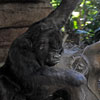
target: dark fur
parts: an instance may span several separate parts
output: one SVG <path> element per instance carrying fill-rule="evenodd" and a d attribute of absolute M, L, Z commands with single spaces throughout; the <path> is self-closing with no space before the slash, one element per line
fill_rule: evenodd
<path fill-rule="evenodd" d="M 74 2 L 77 3 L 77 0 L 72 0 L 72 2 L 71 3 L 67 0 L 63 0 L 64 2 L 62 2 L 60 7 L 59 7 L 46 18 L 40 21 L 33 24 L 29 29 L 29 30 L 15 40 L 12 44 L 8 53 L 8 56 L 4 66 L 0 69 L 1 78 L 0 79 L 0 100 L 43 100 L 47 98 L 48 96 L 49 95 L 58 90 L 66 86 L 66 84 L 69 84 L 73 86 L 79 86 L 84 83 L 85 79 L 83 75 L 79 73 L 72 70 L 64 70 L 60 68 L 51 67 L 54 66 L 57 62 L 58 64 L 59 59 L 62 49 L 62 39 L 60 33 L 60 29 L 64 23 L 64 22 L 69 14 L 74 8 L 75 7 L 71 7 L 71 11 L 68 11 L 67 16 L 62 16 L 62 17 L 61 21 L 59 18 L 60 23 L 55 20 L 57 20 L 55 14 L 57 15 L 57 14 L 60 9 L 64 10 L 68 10 L 66 9 L 62 9 L 65 2 L 67 4 L 67 3 L 71 4 Z M 49 87 L 53 87 L 53 89 L 51 92 L 51 88 Z"/>

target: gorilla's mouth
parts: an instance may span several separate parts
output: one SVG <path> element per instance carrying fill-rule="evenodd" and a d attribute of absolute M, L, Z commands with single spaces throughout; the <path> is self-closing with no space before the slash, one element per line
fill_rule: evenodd
<path fill-rule="evenodd" d="M 53 66 L 60 62 L 61 55 L 56 53 L 56 55 L 50 55 L 49 58 L 46 59 L 46 64 L 49 66 Z"/>

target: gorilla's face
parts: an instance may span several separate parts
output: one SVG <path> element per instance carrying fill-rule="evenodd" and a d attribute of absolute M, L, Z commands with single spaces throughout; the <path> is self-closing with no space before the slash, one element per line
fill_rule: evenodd
<path fill-rule="evenodd" d="M 52 34 L 54 33 L 48 35 L 48 34 L 43 35 L 40 37 L 36 48 L 37 48 L 36 51 L 37 58 L 40 64 L 44 66 L 44 65 L 53 66 L 59 62 L 61 55 L 62 49 L 63 51 L 62 46 L 62 41 L 61 36 L 58 35 L 60 34 L 54 34 L 56 33 Z"/>
<path fill-rule="evenodd" d="M 47 58 L 45 62 L 48 66 L 53 66 L 58 63 L 59 63 L 61 56 L 62 48 L 60 49 L 51 49 L 48 54 Z"/>
<path fill-rule="evenodd" d="M 49 45 L 48 49 L 48 53 L 45 63 L 49 66 L 53 66 L 58 63 L 59 63 L 61 56 L 62 50 L 63 52 L 62 45 L 62 41 L 61 37 L 60 37 L 57 35 L 49 37 L 49 41 L 48 45 Z"/>

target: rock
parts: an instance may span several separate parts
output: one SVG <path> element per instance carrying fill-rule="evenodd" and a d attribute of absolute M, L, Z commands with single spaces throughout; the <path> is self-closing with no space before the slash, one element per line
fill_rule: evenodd
<path fill-rule="evenodd" d="M 50 1 L 48 0 L 38 0 L 41 2 L 35 3 L 33 2 L 29 3 L 10 3 L 14 1 L 12 1 L 9 3 L 0 3 L 0 62 L 4 62 L 6 58 L 9 48 L 13 40 L 21 34 L 25 32 L 29 26 L 35 22 L 40 20 L 45 17 L 52 11 L 52 7 L 50 5 Z M 9 0 L 3 0 L 6 2 Z M 17 0 L 15 1 L 17 2 Z"/>
<path fill-rule="evenodd" d="M 36 4 L 32 3 L 9 3 L 5 4 L 0 4 L 0 28 L 9 27 L 18 27 L 29 26 L 33 23 L 39 20 L 40 20 L 48 15 L 52 10 L 49 4 L 50 3 L 40 3 Z"/>
<path fill-rule="evenodd" d="M 4 62 L 6 58 L 9 48 L 13 40 L 17 37 L 23 33 L 28 29 L 26 28 L 19 28 L 15 29 L 11 28 L 12 29 L 4 29 L 0 30 L 0 62 Z"/>

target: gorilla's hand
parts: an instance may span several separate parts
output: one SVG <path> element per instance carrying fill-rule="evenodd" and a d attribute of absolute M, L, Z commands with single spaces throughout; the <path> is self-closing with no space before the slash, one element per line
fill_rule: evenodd
<path fill-rule="evenodd" d="M 73 70 L 72 70 L 68 69 L 70 70 L 66 70 L 66 81 L 67 81 L 69 85 L 78 86 L 80 86 L 82 84 L 86 84 L 86 79 L 83 74 L 80 73 Z"/>

